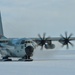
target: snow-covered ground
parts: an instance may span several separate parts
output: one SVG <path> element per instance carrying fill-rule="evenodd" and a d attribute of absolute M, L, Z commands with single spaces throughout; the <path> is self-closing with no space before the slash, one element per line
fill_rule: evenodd
<path fill-rule="evenodd" d="M 72 52 L 71 50 L 67 51 L 67 50 L 62 51 L 56 50 L 58 51 L 42 51 L 38 52 L 40 51 L 35 51 L 34 54 L 35 55 L 31 58 L 34 58 L 34 61 L 30 62 L 26 62 L 22 61 L 21 63 L 21 61 L 17 62 L 18 61 L 10 62 L 0 62 L 0 75 L 75 75 L 75 51 L 73 50 Z"/>
<path fill-rule="evenodd" d="M 49 59 L 47 60 L 52 59 L 73 59 L 74 61 L 75 57 L 75 50 L 36 50 L 36 52 L 35 50 L 32 58 L 35 60 L 46 60 Z"/>
<path fill-rule="evenodd" d="M 40 61 L 26 62 L 0 62 L 0 75 L 75 75 L 75 60 L 50 60 L 48 61 Z"/>

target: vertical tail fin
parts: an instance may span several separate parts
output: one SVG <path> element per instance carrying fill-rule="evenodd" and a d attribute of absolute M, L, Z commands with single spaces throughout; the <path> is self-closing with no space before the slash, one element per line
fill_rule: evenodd
<path fill-rule="evenodd" d="M 0 36 L 4 36 L 3 31 L 2 22 L 1 15 L 1 11 L 0 14 Z"/>

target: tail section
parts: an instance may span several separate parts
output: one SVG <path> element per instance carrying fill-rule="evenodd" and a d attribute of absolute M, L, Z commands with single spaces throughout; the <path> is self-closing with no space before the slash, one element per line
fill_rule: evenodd
<path fill-rule="evenodd" d="M 4 36 L 3 31 L 2 22 L 1 15 L 1 11 L 0 14 L 0 36 Z"/>
<path fill-rule="evenodd" d="M 0 39 L 5 39 L 7 37 L 4 36 L 2 24 L 1 13 L 0 11 Z"/>

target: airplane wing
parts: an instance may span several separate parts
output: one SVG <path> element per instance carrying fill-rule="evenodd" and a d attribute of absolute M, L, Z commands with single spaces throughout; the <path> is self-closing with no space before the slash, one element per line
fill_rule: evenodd
<path fill-rule="evenodd" d="M 74 45 L 70 42 L 75 40 L 75 37 L 72 37 L 73 34 L 70 34 L 68 37 L 67 32 L 65 32 L 65 36 L 61 35 L 59 36 L 61 37 L 48 37 L 46 38 L 44 33 L 42 38 L 39 34 L 38 36 L 40 37 L 38 38 L 30 38 L 37 43 L 39 45 L 43 47 L 44 44 L 45 46 L 46 42 L 49 46 L 50 45 L 52 44 L 52 41 L 57 41 L 61 43 L 63 45 L 61 46 L 67 45 L 67 49 L 69 47 L 69 43 L 72 47 Z"/>
<path fill-rule="evenodd" d="M 51 37 L 53 38 L 49 38 L 45 41 L 56 41 L 60 42 L 60 40 L 65 40 L 60 37 Z M 41 41 L 41 39 L 39 38 L 29 38 L 31 39 L 37 43 Z M 72 37 L 68 40 L 72 41 L 75 41 L 75 37 Z"/>

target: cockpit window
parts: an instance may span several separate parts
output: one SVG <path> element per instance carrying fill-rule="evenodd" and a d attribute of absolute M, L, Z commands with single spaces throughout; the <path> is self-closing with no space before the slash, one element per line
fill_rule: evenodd
<path fill-rule="evenodd" d="M 32 41 L 28 40 L 21 40 L 21 42 L 17 42 L 18 45 L 18 43 L 23 44 L 28 43 L 32 43 Z"/>
<path fill-rule="evenodd" d="M 32 43 L 32 41 L 25 41 L 25 43 Z"/>

